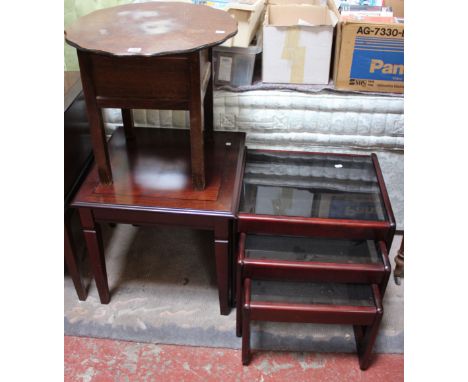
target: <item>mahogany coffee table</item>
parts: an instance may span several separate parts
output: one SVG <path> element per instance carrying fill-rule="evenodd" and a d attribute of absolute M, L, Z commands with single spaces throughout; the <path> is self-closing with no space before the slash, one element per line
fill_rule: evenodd
<path fill-rule="evenodd" d="M 101 112 L 101 108 L 121 108 L 126 138 L 130 140 L 134 138 L 131 109 L 190 110 L 190 144 L 192 181 L 195 189 L 202 190 L 206 185 L 204 140 L 212 141 L 213 127 L 213 105 L 212 56 L 211 47 L 220 44 L 237 33 L 237 23 L 228 13 L 205 6 L 185 3 L 148 2 L 124 5 L 98 10 L 80 18 L 64 32 L 66 41 L 77 49 L 83 87 L 91 129 L 93 147 L 100 183 L 111 184 L 113 177 Z"/>
<path fill-rule="evenodd" d="M 113 169 L 114 179 L 113 184 L 103 184 L 99 181 L 98 166 L 94 165 L 72 203 L 72 207 L 78 209 L 93 272 L 101 302 L 109 304 L 110 298 L 103 247 L 99 222 L 125 223 L 139 225 L 176 225 L 214 231 L 214 252 L 221 314 L 225 315 L 229 314 L 232 298 L 231 283 L 231 274 L 233 234 L 233 224 L 239 204 L 245 149 L 245 133 L 215 132 L 213 136 L 213 144 L 207 147 L 207 183 L 205 189 L 201 191 L 192 189 L 190 170 L 190 138 L 186 131 L 177 129 L 135 128 L 133 132 L 134 137 L 131 142 L 126 141 L 124 128 L 119 127 L 108 142 L 110 163 Z"/>

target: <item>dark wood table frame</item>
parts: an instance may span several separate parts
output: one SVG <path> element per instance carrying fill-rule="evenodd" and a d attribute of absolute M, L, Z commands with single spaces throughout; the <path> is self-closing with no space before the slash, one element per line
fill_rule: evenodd
<path fill-rule="evenodd" d="M 231 281 L 230 276 L 230 266 L 232 238 L 232 221 L 234 217 L 202 215 L 201 213 L 187 213 L 179 210 L 155 211 L 146 211 L 142 209 L 128 209 L 116 206 L 79 208 L 79 214 L 93 272 L 101 303 L 106 304 L 110 302 L 110 297 L 101 231 L 99 223 L 108 222 L 141 225 L 172 225 L 200 229 L 212 230 L 214 234 L 214 250 L 216 262 L 216 270 L 220 309 L 221 314 L 225 315 L 229 314 L 231 305 L 230 288 Z"/>
<path fill-rule="evenodd" d="M 372 354 L 372 349 L 376 339 L 383 314 L 382 298 L 380 292 L 380 288 L 375 284 L 371 285 L 375 306 L 353 306 L 316 304 L 310 305 L 287 303 L 277 303 L 257 301 L 251 301 L 251 278 L 246 278 L 243 285 L 244 301 L 242 308 L 242 362 L 245 366 L 250 363 L 251 356 L 250 343 L 250 325 L 252 321 L 289 322 L 333 324 L 353 325 L 359 360 L 360 367 L 363 371 L 369 367 Z"/>
<path fill-rule="evenodd" d="M 131 109 L 188 110 L 190 115 L 191 160 L 193 185 L 195 189 L 201 190 L 205 188 L 206 181 L 205 156 L 205 139 L 212 142 L 213 132 L 213 90 L 212 67 L 212 47 L 188 53 L 151 57 L 106 55 L 78 49 L 78 57 L 90 124 L 93 149 L 98 167 L 100 181 L 105 184 L 112 183 L 113 179 L 101 109 L 106 108 L 120 108 L 127 139 L 133 139 L 133 121 Z"/>
<path fill-rule="evenodd" d="M 101 108 L 120 108 L 127 139 L 133 140 L 133 129 L 132 109 L 188 110 L 190 115 L 190 145 L 192 182 L 195 190 L 204 190 L 206 182 L 205 141 L 213 139 L 213 82 L 212 47 L 220 44 L 237 33 L 237 22 L 225 12 L 207 6 L 174 2 L 149 2 L 128 4 L 97 10 L 80 18 L 65 30 L 65 39 L 68 44 L 77 48 L 78 58 L 91 129 L 93 149 L 98 168 L 100 183 L 112 184 L 113 177 L 101 112 Z"/>
<path fill-rule="evenodd" d="M 395 219 L 378 160 L 376 154 L 370 154 L 376 175 L 387 219 L 382 221 L 264 215 L 240 212 L 238 216 L 237 229 L 240 238 L 235 267 L 237 319 L 236 334 L 242 337 L 242 362 L 247 365 L 250 361 L 250 324 L 252 320 L 268 321 L 301 322 L 339 324 L 351 324 L 354 328 L 361 370 L 369 366 L 373 347 L 383 313 L 382 302 L 391 272 L 391 266 L 388 255 L 396 229 Z M 374 240 L 382 257 L 382 264 L 353 264 L 285 261 L 266 259 L 252 259 L 244 257 L 246 234 L 280 235 L 346 239 Z M 251 279 L 260 279 L 282 281 L 309 281 L 370 284 L 372 288 L 375 307 L 365 307 L 318 305 L 284 304 L 251 301 Z M 354 157 L 370 157 L 367 155 L 337 154 L 333 156 Z M 314 153 L 302 152 L 307 155 L 330 155 L 327 153 Z M 259 150 L 259 152 L 275 153 L 275 150 Z"/>
<path fill-rule="evenodd" d="M 150 185 L 127 183 L 129 177 L 145 178 L 154 176 L 153 166 L 132 167 L 132 163 L 144 162 L 148 155 L 153 156 L 153 147 L 159 148 L 158 156 L 163 154 L 162 148 L 166 146 L 166 154 L 184 153 L 186 164 L 190 159 L 185 148 L 191 144 L 184 130 L 168 129 L 135 128 L 135 141 L 129 144 L 125 138 L 125 132 L 119 127 L 110 140 L 110 158 L 119 175 L 113 185 L 103 185 L 99 183 L 98 169 L 95 165 L 79 190 L 72 204 L 78 210 L 93 273 L 101 302 L 105 304 L 110 303 L 110 297 L 100 223 L 122 223 L 138 225 L 173 225 L 198 229 L 212 230 L 214 234 L 214 249 L 219 300 L 221 314 L 228 315 L 233 302 L 232 274 L 234 231 L 233 227 L 239 202 L 242 176 L 245 157 L 245 134 L 241 133 L 215 132 L 213 144 L 208 152 L 210 159 L 210 182 L 205 191 L 195 191 L 190 186 L 190 174 L 186 174 L 189 187 L 178 192 L 177 197 L 162 193 Z"/>
<path fill-rule="evenodd" d="M 377 156 L 372 153 L 371 155 L 379 186 L 388 220 L 384 221 L 375 221 L 343 219 L 322 218 L 264 215 L 239 212 L 237 225 L 238 232 L 264 234 L 271 234 L 297 236 L 313 236 L 327 238 L 360 239 L 367 239 L 371 240 L 384 241 L 387 249 L 390 250 L 396 228 L 396 224 L 395 219 Z M 369 157 L 368 155 L 338 154 L 332 153 L 334 156 L 353 157 Z M 324 155 L 329 155 L 328 153 L 302 152 L 303 154 Z M 261 152 L 279 152 L 274 150 L 258 150 Z"/>
<path fill-rule="evenodd" d="M 254 259 L 245 257 L 245 251 L 246 233 L 240 233 L 237 257 L 236 286 L 236 336 L 242 337 L 242 314 L 243 304 L 241 287 L 246 279 L 304 281 L 346 283 L 373 284 L 378 285 L 380 296 L 384 296 L 391 273 L 391 266 L 386 246 L 383 241 L 379 241 L 376 245 L 379 251 L 382 260 L 382 264 L 336 263 L 331 262 L 301 261 L 287 261 L 268 259 Z"/>

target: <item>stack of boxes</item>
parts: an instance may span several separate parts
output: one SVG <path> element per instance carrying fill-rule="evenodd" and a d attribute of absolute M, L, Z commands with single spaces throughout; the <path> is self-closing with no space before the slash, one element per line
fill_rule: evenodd
<path fill-rule="evenodd" d="M 356 5 L 359 1 L 342 2 L 338 9 L 334 0 L 239 0 L 239 2 L 229 2 L 225 0 L 196 1 L 225 10 L 238 21 L 239 31 L 237 35 L 220 46 L 213 49 L 215 64 L 215 84 L 220 85 L 242 86 L 252 84 L 255 60 L 259 58 L 262 51 L 262 81 L 266 83 L 318 84 L 327 86 L 332 78 L 335 89 L 360 91 L 404 93 L 404 45 L 403 0 L 381 0 L 378 6 Z"/>
<path fill-rule="evenodd" d="M 395 9 L 382 9 L 382 7 L 343 7 L 340 22 L 337 28 L 333 76 L 336 89 L 364 91 L 404 93 L 404 44 L 403 1 L 399 1 L 386 1 L 386 5 L 395 5 Z"/>
<path fill-rule="evenodd" d="M 261 30 L 259 33 L 259 28 L 264 12 L 265 7 L 264 0 L 242 0 L 238 2 L 230 2 L 223 0 L 216 0 L 212 1 L 207 1 L 205 4 L 219 9 L 223 9 L 234 17 L 238 23 L 238 33 L 232 38 L 228 40 L 220 46 L 213 48 L 213 56 L 215 68 L 215 75 L 214 80 L 216 85 L 220 85 L 243 86 L 252 84 L 255 61 L 257 57 L 262 51 L 262 45 Z"/>

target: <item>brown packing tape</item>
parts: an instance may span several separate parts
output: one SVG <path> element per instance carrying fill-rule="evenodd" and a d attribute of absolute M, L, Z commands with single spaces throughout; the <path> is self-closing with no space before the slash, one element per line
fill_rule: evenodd
<path fill-rule="evenodd" d="M 306 48 L 299 46 L 300 28 L 299 26 L 289 27 L 288 26 L 286 34 L 285 42 L 282 54 L 282 59 L 291 60 L 291 68 L 290 83 L 304 83 L 304 77 L 305 53 Z"/>

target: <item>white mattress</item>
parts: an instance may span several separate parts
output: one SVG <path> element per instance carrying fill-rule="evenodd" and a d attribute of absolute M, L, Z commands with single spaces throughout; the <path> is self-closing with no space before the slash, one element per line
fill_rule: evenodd
<path fill-rule="evenodd" d="M 374 152 L 378 155 L 392 203 L 397 222 L 397 229 L 403 229 L 403 164 L 404 142 L 404 104 L 403 97 L 332 92 L 306 93 L 295 91 L 263 90 L 240 92 L 214 91 L 214 124 L 216 130 L 247 132 L 247 145 L 251 148 L 268 148 L 292 150 L 360 153 L 364 152 Z M 135 126 L 187 128 L 189 121 L 187 111 L 134 110 Z M 105 111 L 104 116 L 106 127 L 110 130 L 121 124 L 120 110 L 110 109 Z"/>

